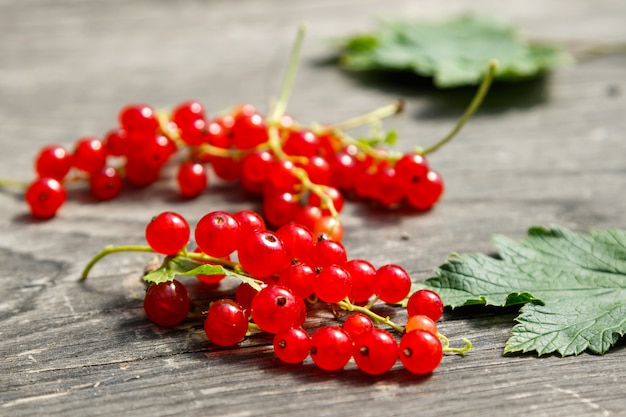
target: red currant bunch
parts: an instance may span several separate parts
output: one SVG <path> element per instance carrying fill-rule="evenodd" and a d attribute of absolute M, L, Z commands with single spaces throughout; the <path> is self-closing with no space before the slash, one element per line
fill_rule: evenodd
<path fill-rule="evenodd" d="M 88 264 L 83 273 L 85 279 L 95 263 L 108 254 L 126 251 L 147 251 L 163 255 L 163 263 L 143 276 L 148 285 L 144 303 L 145 313 L 150 320 L 161 326 L 175 326 L 184 320 L 202 317 L 207 338 L 217 346 L 232 346 L 241 342 L 246 336 L 261 333 L 273 334 L 273 350 L 280 360 L 292 364 L 309 360 L 322 369 L 332 371 L 341 370 L 351 360 L 365 373 L 377 375 L 387 372 L 399 361 L 412 373 L 423 374 L 431 372 L 439 365 L 445 352 L 462 353 L 472 348 L 468 341 L 464 348 L 451 348 L 447 338 L 440 334 L 436 324 L 443 314 L 443 301 L 434 291 L 418 290 L 411 293 L 412 282 L 408 272 L 399 265 L 389 264 L 377 267 L 363 259 L 349 259 L 344 245 L 324 235 L 317 235 L 304 225 L 289 223 L 273 231 L 268 229 L 259 213 L 246 210 L 231 214 L 223 211 L 210 212 L 203 216 L 193 227 L 194 251 L 186 250 L 193 233 L 186 219 L 176 212 L 164 212 L 152 218 L 145 230 L 146 246 L 107 247 Z M 181 277 L 194 276 L 203 283 L 214 286 L 227 277 L 237 280 L 236 289 L 230 298 L 220 295 L 218 299 L 206 304 L 199 300 L 192 301 L 190 292 Z M 383 302 L 389 307 L 401 308 L 406 305 L 407 324 L 401 326 L 376 311 Z M 319 314 L 329 307 L 339 322 L 319 324 Z"/>

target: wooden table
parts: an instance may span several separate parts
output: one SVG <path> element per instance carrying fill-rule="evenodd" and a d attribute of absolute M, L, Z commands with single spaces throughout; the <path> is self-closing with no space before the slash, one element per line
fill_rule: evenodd
<path fill-rule="evenodd" d="M 626 415 L 626 352 L 623 340 L 605 356 L 587 354 L 571 357 L 502 354 L 516 312 L 445 313 L 439 329 L 455 342 L 468 336 L 476 349 L 465 357 L 448 356 L 430 377 L 411 376 L 398 365 L 383 377 L 366 377 L 351 362 L 343 372 L 327 373 L 307 362 L 302 366 L 285 366 L 273 356 L 269 337 L 255 336 L 233 349 L 219 349 L 208 342 L 198 322 L 167 330 L 154 326 L 143 316 L 141 272 L 149 257 L 144 254 L 113 255 L 97 265 L 88 283 L 77 281 L 83 265 L 106 244 L 143 244 L 143 230 L 150 217 L 163 210 L 176 210 L 195 223 L 205 212 L 220 209 L 232 211 L 260 207 L 233 187 L 219 184 L 193 202 L 178 201 L 169 176 L 151 188 L 126 193 L 116 200 L 96 205 L 84 191 L 72 190 L 70 200 L 55 219 L 43 222 L 32 221 L 18 192 L 0 192 L 0 416 L 137 416 L 152 415 L 255 416 L 302 415 L 329 416 L 464 416 L 468 415 L 597 416 Z M 53 142 L 68 145 L 85 135 L 102 135 L 116 123 L 117 112 L 124 104 L 142 102 L 164 109 L 191 98 L 204 102 L 211 114 L 238 103 L 251 102 L 264 111 L 278 91 L 297 24 L 305 20 L 310 27 L 288 112 L 301 121 L 333 122 L 366 112 L 402 96 L 407 101 L 406 113 L 388 122 L 400 132 L 399 150 L 432 143 L 449 130 L 471 97 L 472 90 L 440 91 L 351 76 L 328 64 L 333 38 L 372 28 L 380 16 L 437 18 L 472 9 L 514 19 L 528 36 L 556 40 L 570 47 L 623 43 L 626 38 L 626 3 L 612 0 L 499 2 L 494 0 L 429 2 L 423 1 L 196 1 L 0 1 L 0 177 L 28 181 L 33 178 L 32 160 L 40 147 Z M 405 267 L 416 281 L 424 279 L 452 252 L 494 252 L 490 239 L 497 232 L 521 239 L 529 226 L 557 224 L 583 232 L 591 228 L 626 227 L 626 56 L 609 54 L 590 58 L 535 82 L 495 88 L 484 107 L 456 139 L 429 159 L 446 180 L 446 195 L 433 211 L 420 215 L 384 211 L 351 201 L 342 216 L 346 229 L 345 244 L 351 257 L 364 257 L 377 265 L 395 262 Z M 189 281 L 193 295 L 209 300 L 229 290 L 225 284 L 214 294 Z M 320 320 L 332 320 L 331 312 L 320 312 Z"/>

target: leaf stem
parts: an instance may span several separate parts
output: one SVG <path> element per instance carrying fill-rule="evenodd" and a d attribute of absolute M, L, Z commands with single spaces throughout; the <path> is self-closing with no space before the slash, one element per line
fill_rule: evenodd
<path fill-rule="evenodd" d="M 109 246 L 105 247 L 102 251 L 92 258 L 84 268 L 81 274 L 80 280 L 86 280 L 93 266 L 103 258 L 108 255 L 113 253 L 124 252 L 148 252 L 155 253 L 153 249 L 149 246 L 139 245 L 125 245 L 123 246 Z"/>
<path fill-rule="evenodd" d="M 416 152 L 423 155 L 429 154 L 437 150 L 448 142 L 457 135 L 464 125 L 480 107 L 492 83 L 495 73 L 497 65 L 497 61 L 493 58 L 489 63 L 488 70 L 472 100 L 462 116 L 457 122 L 453 128 L 449 133 L 436 143 L 425 149 L 417 149 Z"/>

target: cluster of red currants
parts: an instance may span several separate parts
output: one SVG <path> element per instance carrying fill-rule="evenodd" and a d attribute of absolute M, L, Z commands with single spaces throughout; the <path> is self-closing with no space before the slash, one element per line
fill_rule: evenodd
<path fill-rule="evenodd" d="M 250 332 L 261 331 L 274 335 L 274 350 L 278 358 L 287 363 L 300 363 L 309 357 L 319 367 L 326 370 L 340 370 L 353 358 L 357 366 L 368 374 L 381 374 L 390 370 L 399 359 L 409 371 L 419 374 L 429 373 L 439 365 L 444 352 L 463 352 L 448 347 L 446 338 L 438 333 L 436 322 L 443 314 L 443 302 L 437 294 L 429 290 L 419 290 L 410 294 L 412 283 L 409 275 L 401 266 L 389 264 L 378 267 L 363 259 L 348 259 L 345 246 L 323 234 L 316 235 L 303 225 L 289 223 L 272 232 L 266 228 L 263 218 L 253 211 L 244 210 L 233 214 L 221 211 L 210 212 L 201 218 L 194 228 L 195 251 L 191 252 L 186 249 L 191 236 L 190 224 L 178 213 L 164 212 L 150 220 L 145 232 L 148 249 L 165 256 L 163 265 L 143 278 L 150 283 L 144 299 L 144 311 L 155 324 L 172 327 L 189 317 L 192 304 L 188 290 L 176 275 L 195 275 L 204 283 L 215 284 L 230 275 L 241 279 L 232 299 L 220 299 L 201 309 L 205 314 L 204 329 L 209 340 L 220 347 L 239 344 Z M 316 329 L 309 335 L 307 322 L 310 306 L 322 302 L 348 312 L 343 325 L 325 325 Z M 372 308 L 378 301 L 399 306 L 404 300 L 409 318 L 405 326 L 399 326 L 386 317 L 379 316 Z M 176 271 L 164 280 L 161 272 L 171 270 L 174 263 Z M 379 326 L 387 326 L 401 335 L 399 344 L 391 331 Z M 120 250 L 143 250 L 147 247 L 124 247 Z M 207 266 L 216 266 L 208 276 L 199 273 L 208 271 Z M 115 252 L 115 248 L 106 248 L 107 253 Z"/>
<path fill-rule="evenodd" d="M 441 176 L 429 167 L 424 155 L 413 152 L 402 154 L 376 147 L 371 143 L 348 136 L 345 131 L 351 124 L 306 127 L 298 124 L 292 117 L 282 114 L 278 120 L 264 116 L 251 105 L 241 105 L 224 114 L 209 120 L 201 103 L 187 100 L 168 113 L 160 113 L 148 105 L 129 105 L 120 110 L 118 127 L 112 130 L 102 139 L 91 137 L 79 139 L 71 152 L 59 145 L 50 145 L 40 151 L 34 164 L 38 178 L 27 188 L 26 199 L 34 216 L 41 218 L 53 217 L 67 198 L 64 184 L 79 180 L 88 181 L 92 195 L 99 200 L 109 200 L 120 194 L 124 181 L 135 187 L 146 187 L 158 179 L 163 167 L 175 154 L 179 154 L 176 178 L 178 189 L 184 198 L 193 198 L 201 194 L 209 184 L 209 165 L 216 177 L 223 181 L 238 181 L 242 188 L 263 197 L 263 213 L 267 222 L 276 228 L 293 221 L 323 233 L 331 227 L 339 233 L 338 214 L 342 209 L 345 195 L 377 201 L 385 207 L 395 207 L 404 204 L 419 210 L 427 210 L 437 202 L 444 190 Z M 387 115 L 397 113 L 402 107 L 399 102 L 381 109 Z M 371 116 L 363 119 L 361 125 L 378 118 L 374 111 Z"/>

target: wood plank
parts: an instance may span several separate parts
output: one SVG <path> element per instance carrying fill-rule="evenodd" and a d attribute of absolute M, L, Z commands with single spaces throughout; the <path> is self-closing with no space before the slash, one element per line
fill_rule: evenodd
<path fill-rule="evenodd" d="M 142 243 L 144 226 L 151 216 L 163 210 L 178 210 L 194 224 L 207 210 L 259 208 L 258 202 L 223 184 L 190 203 L 178 201 L 170 177 L 150 188 L 127 193 L 114 202 L 94 204 L 85 193 L 76 189 L 58 217 L 48 222 L 32 222 L 18 193 L 0 192 L 0 396 L 0 416 L 156 415 L 241 416 L 317 415 L 404 416 L 467 415 L 616 416 L 625 414 L 624 340 L 605 356 L 585 354 L 576 357 L 501 355 L 516 314 L 446 312 L 440 330 L 454 341 L 469 337 L 476 349 L 464 358 L 447 355 L 438 370 L 428 377 L 411 376 L 398 365 L 383 377 L 365 377 L 352 362 L 342 372 L 324 373 L 307 360 L 303 366 L 286 366 L 273 357 L 269 337 L 255 335 L 233 349 L 218 349 L 207 341 L 199 321 L 165 330 L 148 323 L 142 310 L 143 285 L 139 278 L 149 254 L 112 255 L 97 265 L 88 283 L 77 283 L 83 265 L 106 244 Z M 0 0 L 0 178 L 32 179 L 32 160 L 39 147 L 53 142 L 68 145 L 83 135 L 101 135 L 114 125 L 118 109 L 127 103 L 142 102 L 166 108 L 193 97 L 207 104 L 210 114 L 246 100 L 266 110 L 269 99 L 277 94 L 295 28 L 303 20 L 310 26 L 289 111 L 301 121 L 338 121 L 405 97 L 407 113 L 389 121 L 400 133 L 400 150 L 431 143 L 448 131 L 471 96 L 471 90 L 439 92 L 425 86 L 411 88 L 377 79 L 351 76 L 324 62 L 330 55 L 329 39 L 371 28 L 379 16 L 442 17 L 471 8 L 511 17 L 532 37 L 558 39 L 575 45 L 592 42 L 624 42 L 626 4 L 609 0 L 500 2 L 488 0 L 447 2 L 348 0 L 238 2 L 218 1 L 165 2 Z M 342 214 L 346 229 L 345 244 L 351 257 L 364 257 L 376 264 L 401 263 L 417 281 L 426 278 L 452 252 L 494 252 L 490 237 L 497 232 L 521 239 L 529 226 L 557 224 L 583 231 L 591 228 L 626 227 L 626 118 L 626 56 L 602 56 L 556 72 L 544 80 L 494 90 L 478 115 L 466 126 L 461 135 L 429 160 L 446 179 L 446 195 L 434 211 L 421 215 L 385 211 L 353 201 Z M 216 294 L 188 280 L 193 295 L 205 303 L 233 290 L 226 283 Z M 314 312 L 314 324 L 332 320 L 331 312 L 321 307 Z"/>

